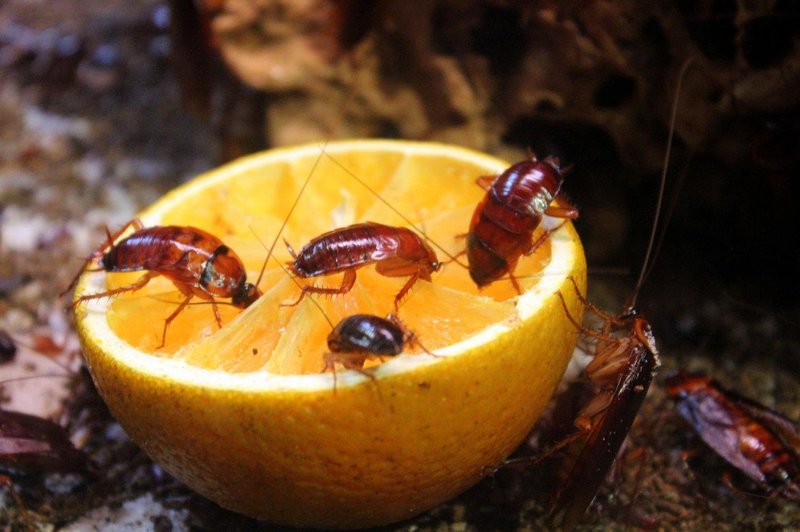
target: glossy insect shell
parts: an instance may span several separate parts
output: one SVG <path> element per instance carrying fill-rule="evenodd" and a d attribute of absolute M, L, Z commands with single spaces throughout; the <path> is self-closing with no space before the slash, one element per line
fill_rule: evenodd
<path fill-rule="evenodd" d="M 546 210 L 561 188 L 563 180 L 557 160 L 548 157 L 541 161 L 534 159 L 514 164 L 495 179 L 473 214 L 467 240 L 467 252 L 470 275 L 477 286 L 483 286 L 513 271 L 520 257 L 530 249 L 533 232 L 538 226 Z"/>
<path fill-rule="evenodd" d="M 561 525 L 564 530 L 571 530 L 576 526 L 607 476 L 642 405 L 652 381 L 661 363 L 649 323 L 642 317 L 631 318 L 629 335 L 616 346 L 612 342 L 607 346 L 607 352 L 620 354 L 616 361 L 609 358 L 607 362 L 608 368 L 597 367 L 592 375 L 587 365 L 586 373 L 592 383 L 608 390 L 611 399 L 605 410 L 594 419 L 586 440 L 581 446 L 577 457 L 569 468 L 564 482 L 558 489 L 553 504 L 554 513 L 564 516 Z M 595 355 L 594 364 L 604 352 Z M 635 311 L 627 310 L 630 314 L 635 316 Z M 619 370 L 607 371 L 617 366 Z"/>
<path fill-rule="evenodd" d="M 357 352 L 366 352 L 371 354 L 392 356 L 402 352 L 405 339 L 404 331 L 391 321 L 377 316 L 362 314 L 356 314 L 348 317 L 339 322 L 328 337 L 328 347 L 334 353 Z"/>
<path fill-rule="evenodd" d="M 138 230 L 109 249 L 102 257 L 101 265 L 108 272 L 139 271 L 146 270 L 156 272 L 178 283 L 197 288 L 213 296 L 222 297 L 232 297 L 245 286 L 246 274 L 244 267 L 239 257 L 216 237 L 202 230 L 191 227 L 169 226 L 156 226 Z"/>
<path fill-rule="evenodd" d="M 401 275 L 408 275 L 420 271 L 423 279 L 430 280 L 430 273 L 437 270 L 440 264 L 433 250 L 414 232 L 402 227 L 393 227 L 371 222 L 364 222 L 326 232 L 310 241 L 303 247 L 289 268 L 296 274 L 303 277 L 313 277 L 359 267 L 372 263 L 394 263 L 393 268 L 406 263 L 408 272 Z M 382 273 L 388 266 L 378 265 L 378 271 Z"/>
<path fill-rule="evenodd" d="M 770 409 L 724 388 L 707 376 L 679 371 L 667 378 L 668 395 L 676 402 L 676 408 L 682 416 L 717 454 L 755 481 L 776 490 L 783 490 L 783 494 L 789 498 L 800 499 L 800 458 L 797 447 L 800 443 L 800 428 L 793 421 Z"/>

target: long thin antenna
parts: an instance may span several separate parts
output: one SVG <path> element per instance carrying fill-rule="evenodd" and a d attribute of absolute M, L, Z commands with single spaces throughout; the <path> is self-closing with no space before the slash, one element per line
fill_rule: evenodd
<path fill-rule="evenodd" d="M 653 253 L 653 258 L 647 268 L 645 279 L 648 278 L 654 267 L 665 239 L 666 231 L 670 224 L 673 215 L 676 209 L 678 199 L 689 169 L 694 154 L 693 150 L 686 156 L 686 161 L 671 192 L 671 198 L 666 210 L 666 214 L 662 221 L 662 229 L 659 235 L 658 240 Z"/>
<path fill-rule="evenodd" d="M 317 168 L 321 160 L 323 155 L 326 155 L 326 149 L 331 139 L 330 135 L 324 142 L 319 155 L 312 166 L 311 170 L 292 205 L 268 251 L 268 255 L 263 264 L 255 286 L 258 287 L 265 271 L 269 259 L 272 254 L 277 243 L 299 201 Z M 342 106 L 342 117 L 356 97 L 355 86 L 345 100 Z"/>
<path fill-rule="evenodd" d="M 618 267 L 613 266 L 601 267 L 587 269 L 587 274 L 591 276 L 630 276 L 631 272 L 629 268 L 621 266 Z M 530 279 L 543 278 L 549 276 L 565 275 L 566 271 L 560 271 L 558 272 L 540 272 L 516 276 L 514 277 L 518 280 L 523 279 Z M 505 281 L 510 282 L 510 278 L 505 276 L 500 278 L 494 282 Z"/>
<path fill-rule="evenodd" d="M 645 280 L 645 275 L 648 270 L 647 266 L 650 260 L 655 241 L 665 188 L 669 162 L 671 155 L 680 95 L 683 82 L 686 72 L 693 61 L 695 57 L 691 56 L 683 64 L 679 73 L 676 88 L 676 93 L 671 112 L 669 135 L 662 171 L 658 198 L 652 225 L 650 238 L 644 261 L 633 294 L 628 305 L 630 307 L 634 307 L 640 290 Z"/>
<path fill-rule="evenodd" d="M 470 267 L 458 261 L 457 256 L 453 256 L 444 248 L 428 236 L 423 229 L 413 222 L 399 210 L 383 197 L 367 183 L 356 175 L 328 153 L 325 153 L 325 156 L 361 185 L 374 196 L 407 223 L 416 231 L 420 234 L 435 247 L 443 253 L 452 261 L 467 269 Z"/>
<path fill-rule="evenodd" d="M 323 145 L 320 152 L 293 203 L 282 223 L 276 236 L 268 250 L 268 254 L 263 264 L 257 280 L 254 286 L 258 287 L 262 279 L 268 262 L 273 253 L 274 249 L 290 218 L 300 200 L 323 156 L 330 140 L 326 140 Z M 279 264 L 281 263 L 275 259 Z"/>
<path fill-rule="evenodd" d="M 336 328 L 332 321 L 319 303 L 315 298 L 311 297 L 309 299 L 314 303 L 321 312 L 324 317 L 331 327 L 332 329 Z M 302 289 L 303 285 L 294 277 L 280 261 L 276 259 L 276 261 L 280 267 L 287 275 L 298 287 Z M 266 249 L 266 246 L 252 227 L 249 227 L 251 231 L 262 246 Z M 270 249 L 267 259 L 271 256 L 271 251 Z"/>
<path fill-rule="evenodd" d="M 77 374 L 73 373 L 69 374 L 49 373 L 43 373 L 43 374 L 15 377 L 4 380 L 0 382 L 0 387 L 5 384 L 9 383 L 25 381 L 42 378 L 75 378 Z"/>

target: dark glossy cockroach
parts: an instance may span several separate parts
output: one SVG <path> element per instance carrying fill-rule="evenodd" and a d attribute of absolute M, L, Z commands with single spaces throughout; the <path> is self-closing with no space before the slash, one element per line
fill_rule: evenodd
<path fill-rule="evenodd" d="M 187 226 L 157 226 L 145 228 L 139 220 L 135 219 L 122 227 L 115 235 L 108 234 L 107 242 L 101 245 L 95 253 L 89 257 L 66 291 L 75 285 L 79 276 L 93 260 L 99 259 L 99 268 L 95 271 L 118 272 L 147 271 L 144 275 L 132 284 L 98 293 L 79 297 L 72 306 L 91 300 L 139 290 L 158 274 L 167 277 L 185 297 L 175 311 L 166 318 L 160 347 L 164 345 L 168 326 L 195 296 L 211 302 L 217 324 L 221 327 L 221 319 L 214 298 L 231 298 L 231 304 L 240 308 L 246 308 L 262 295 L 256 285 L 246 282 L 246 273 L 243 263 L 236 254 L 216 237 L 200 229 Z M 115 244 L 116 239 L 129 227 L 133 227 L 135 232 Z"/>
<path fill-rule="evenodd" d="M 477 183 L 488 192 L 475 209 L 467 236 L 466 250 L 471 278 L 480 288 L 508 274 L 517 292 L 522 292 L 513 273 L 520 256 L 532 254 L 555 229 L 546 230 L 536 241 L 532 240 L 534 230 L 538 227 L 544 215 L 577 220 L 579 212 L 560 197 L 558 206 L 553 203 L 560 191 L 563 181 L 559 160 L 553 157 L 547 157 L 540 161 L 532 154 L 531 159 L 514 164 L 498 176 L 483 176 L 478 178 Z"/>
<path fill-rule="evenodd" d="M 340 363 L 347 369 L 355 370 L 374 380 L 374 376 L 370 373 L 363 370 L 364 363 L 369 357 L 374 356 L 379 358 L 395 356 L 401 354 L 405 347 L 414 344 L 421 346 L 413 333 L 405 326 L 395 314 L 391 314 L 384 318 L 367 314 L 356 314 L 342 319 L 333 329 L 327 338 L 327 344 L 330 352 L 323 356 L 325 363 L 323 371 L 331 369 L 334 375 L 334 389 L 336 385 L 336 375 L 335 364 Z"/>
<path fill-rule="evenodd" d="M 311 240 L 297 254 L 287 242 L 287 247 L 294 260 L 289 263 L 289 268 L 296 276 L 308 278 L 342 272 L 344 276 L 340 288 L 304 286 L 300 296 L 292 305 L 298 304 L 307 293 L 312 293 L 333 295 L 346 293 L 353 288 L 356 278 L 356 269 L 374 263 L 378 273 L 388 277 L 410 277 L 395 297 L 394 303 L 396 311 L 400 302 L 419 278 L 430 282 L 432 273 L 438 271 L 441 265 L 435 253 L 418 234 L 406 228 L 388 226 L 372 222 L 364 222 L 329 231 Z"/>
<path fill-rule="evenodd" d="M 775 411 L 726 389 L 706 375 L 677 371 L 666 379 L 668 395 L 674 400 L 679 413 L 711 449 L 741 472 L 773 494 L 800 501 L 800 425 Z"/>

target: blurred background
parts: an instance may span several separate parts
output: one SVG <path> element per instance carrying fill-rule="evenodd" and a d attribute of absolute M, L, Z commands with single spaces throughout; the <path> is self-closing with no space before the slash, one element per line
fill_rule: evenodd
<path fill-rule="evenodd" d="M 655 207 L 679 69 L 692 56 L 681 93 L 665 206 L 669 229 L 638 303 L 653 323 L 666 367 L 706 371 L 729 387 L 800 419 L 800 336 L 798 216 L 800 153 L 800 6 L 790 1 L 538 1 L 188 0 L 90 3 L 77 0 L 4 0 L 0 5 L 0 327 L 16 339 L 25 368 L 0 369 L 0 376 L 67 368 L 75 379 L 41 379 L 3 388 L 4 408 L 14 408 L 56 380 L 52 403 L 33 412 L 60 420 L 103 471 L 99 478 L 47 485 L 38 474 L 12 477 L 37 522 L 64 525 L 92 517 L 121 523 L 129 501 L 140 501 L 143 522 L 162 530 L 229 525 L 245 529 L 266 527 L 220 509 L 177 484 L 144 457 L 108 415 L 79 366 L 75 336 L 59 295 L 102 234 L 103 225 L 118 226 L 174 186 L 215 165 L 262 148 L 336 138 L 383 137 L 449 142 L 520 161 L 531 150 L 572 165 L 564 188 L 582 213 L 578 225 L 590 266 L 590 298 L 604 308 L 616 309 L 629 297 L 643 260 Z M 723 471 L 672 411 L 659 377 L 633 431 L 629 449 L 645 449 L 645 466 L 623 469 L 599 497 L 588 518 L 599 526 L 700 528 L 741 522 L 758 529 L 800 524 L 798 507 L 733 491 L 721 481 Z M 528 471 L 513 471 L 484 482 L 460 498 L 396 529 L 536 528 L 544 489 Z M 687 465 L 679 456 L 685 449 L 699 449 L 707 466 Z M 13 503 L 0 512 L 0 524 L 21 524 Z"/>

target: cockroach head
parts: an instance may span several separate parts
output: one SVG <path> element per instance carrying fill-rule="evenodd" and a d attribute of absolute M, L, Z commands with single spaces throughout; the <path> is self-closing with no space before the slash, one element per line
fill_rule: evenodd
<path fill-rule="evenodd" d="M 434 251 L 423 239 L 418 237 L 419 244 L 424 251 L 425 257 L 418 257 L 424 262 L 420 264 L 421 268 L 422 278 L 428 280 L 431 273 L 439 271 L 443 265 Z"/>
<path fill-rule="evenodd" d="M 232 297 L 232 304 L 237 307 L 242 308 L 247 308 L 262 295 L 259 289 L 254 284 L 245 282 L 241 284 Z"/>
<path fill-rule="evenodd" d="M 553 156 L 546 156 L 542 162 L 552 167 L 557 173 L 562 174 L 567 170 L 562 171 L 561 167 L 560 158 Z"/>
<path fill-rule="evenodd" d="M 626 305 L 622 310 L 619 316 L 619 318 L 623 320 L 627 320 L 635 318 L 640 316 L 638 309 L 634 306 L 630 305 Z"/>
<path fill-rule="evenodd" d="M 689 394 L 691 390 L 691 384 L 695 377 L 694 375 L 690 374 L 680 368 L 679 370 L 674 370 L 667 375 L 665 381 L 667 388 L 667 393 L 670 398 L 677 401 L 685 399 Z"/>

